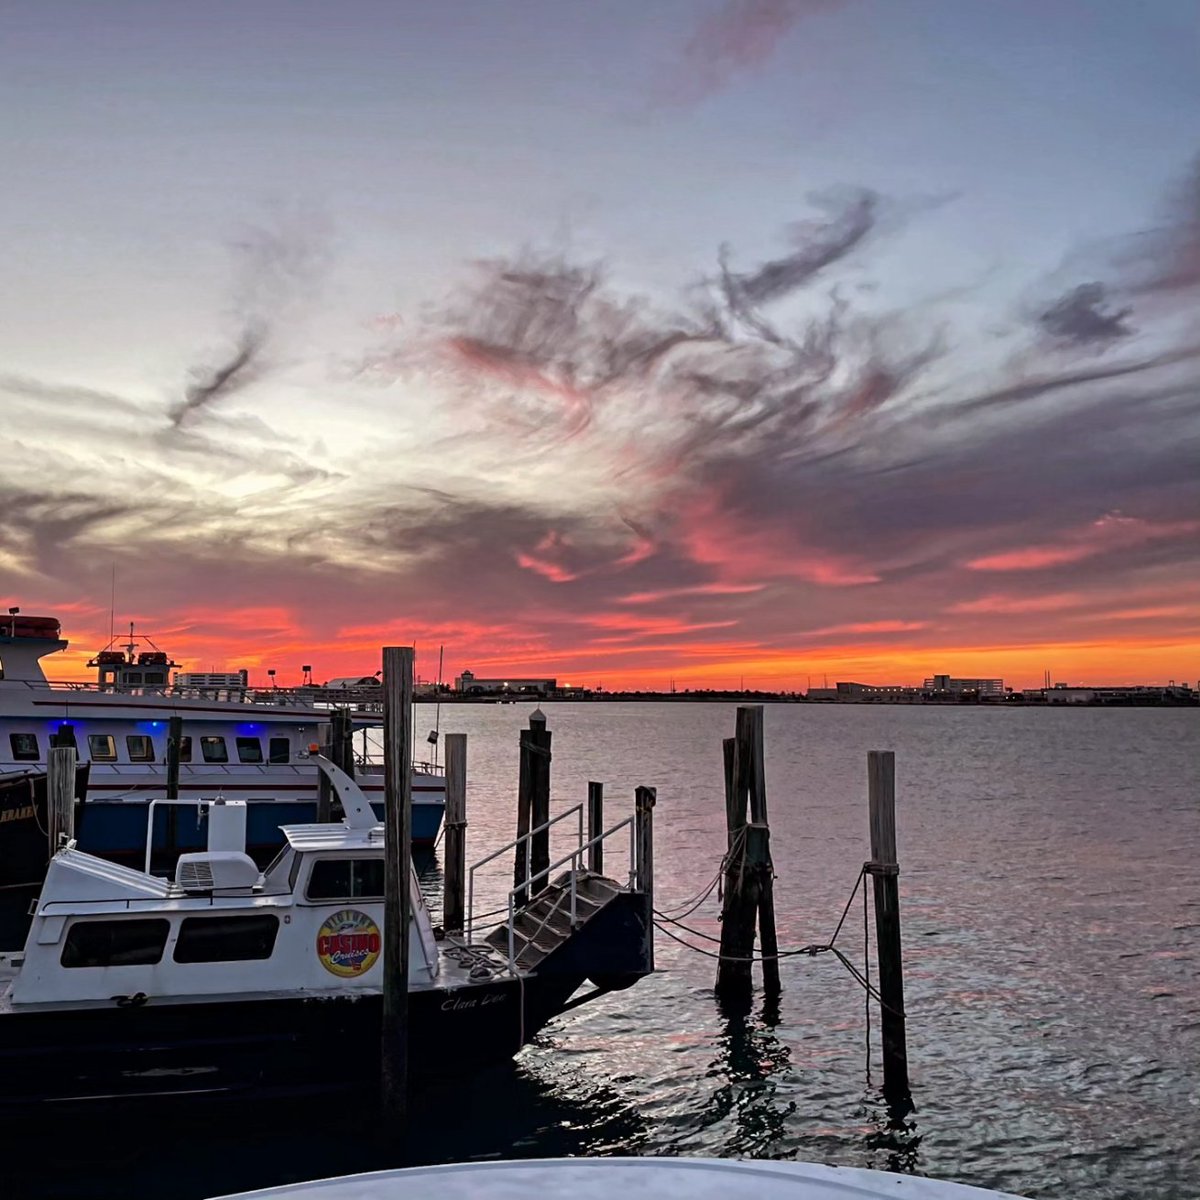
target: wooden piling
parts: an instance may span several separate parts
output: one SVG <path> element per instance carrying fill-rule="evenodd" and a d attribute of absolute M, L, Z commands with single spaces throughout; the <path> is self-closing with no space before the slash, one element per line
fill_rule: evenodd
<path fill-rule="evenodd" d="M 728 852 L 725 865 L 721 944 L 716 989 L 722 999 L 740 1004 L 748 1003 L 752 990 L 752 966 L 757 932 L 761 938 L 764 991 L 772 997 L 781 991 L 773 899 L 773 867 L 770 850 L 763 742 L 763 706 L 742 706 L 737 709 L 736 737 L 723 741 Z"/>
<path fill-rule="evenodd" d="M 409 927 L 411 916 L 411 759 L 414 650 L 410 647 L 385 647 L 383 653 L 385 820 L 384 956 L 382 981 L 381 1082 L 383 1108 L 392 1120 L 402 1122 L 407 1119 L 407 1079 Z"/>
<path fill-rule="evenodd" d="M 444 855 L 443 928 L 448 932 L 461 932 L 465 926 L 466 840 L 466 784 L 467 734 L 449 733 L 445 739 L 445 767 L 446 793 Z"/>
<path fill-rule="evenodd" d="M 174 800 L 179 798 L 180 769 L 183 733 L 183 721 L 181 715 L 174 715 L 169 718 L 168 725 L 166 767 L 166 798 Z M 169 804 L 166 808 L 166 844 L 168 856 L 173 856 L 178 852 L 179 840 L 178 836 L 179 806 Z"/>
<path fill-rule="evenodd" d="M 738 788 L 736 738 L 723 740 L 728 848 L 724 868 L 720 950 L 716 986 L 717 995 L 727 1001 L 748 1002 L 752 990 L 751 961 L 753 951 L 756 905 L 749 904 L 744 893 L 751 883 L 745 871 L 746 793 Z"/>
<path fill-rule="evenodd" d="M 353 720 L 350 708 L 336 708 L 332 714 L 331 727 L 331 761 L 352 779 L 355 775 L 355 768 L 352 737 L 353 737 Z"/>
<path fill-rule="evenodd" d="M 179 799 L 179 788 L 183 722 L 181 716 L 176 715 L 169 717 L 166 753 L 166 798 L 171 799 Z"/>
<path fill-rule="evenodd" d="M 653 812 L 656 802 L 656 788 L 642 786 L 635 789 L 635 846 L 636 882 L 637 889 L 646 897 L 648 917 L 647 936 L 647 964 L 650 971 L 654 970 L 654 944 L 653 935 L 654 913 L 654 875 Z"/>
<path fill-rule="evenodd" d="M 869 751 L 868 759 L 869 805 L 871 861 L 866 868 L 873 880 L 883 1052 L 884 1093 L 891 1100 L 901 1100 L 909 1095 L 904 999 L 895 817 L 895 759 L 892 751 Z"/>
<path fill-rule="evenodd" d="M 316 823 L 329 823 L 332 819 L 332 806 L 333 792 L 332 785 L 325 773 L 317 770 L 317 784 L 318 790 L 316 812 Z M 318 737 L 319 753 L 333 761 L 332 756 L 332 722 L 324 722 L 318 725 Z"/>
<path fill-rule="evenodd" d="M 522 729 L 519 735 L 519 756 L 516 834 L 517 843 L 514 852 L 514 863 L 513 886 L 516 891 L 515 904 L 522 907 L 528 900 L 528 882 L 530 875 L 530 846 L 526 836 L 529 832 L 532 801 L 532 730 Z"/>
<path fill-rule="evenodd" d="M 587 826 L 589 842 L 593 842 L 589 847 L 588 856 L 588 871 L 597 874 L 603 874 L 603 843 L 592 841 L 604 832 L 603 821 L 603 782 L 588 781 L 588 819 Z"/>
<path fill-rule="evenodd" d="M 49 853 L 52 857 L 58 850 L 62 835 L 69 839 L 74 837 L 76 767 L 76 750 L 72 747 L 54 747 L 49 750 L 47 768 L 47 829 L 49 845 Z"/>
<path fill-rule="evenodd" d="M 764 731 L 764 711 L 761 705 L 738 708 L 736 746 L 739 771 L 744 773 L 747 788 L 751 824 L 746 845 L 747 868 L 757 876 L 757 923 L 762 955 L 762 972 L 764 991 L 767 996 L 776 996 L 781 992 L 777 936 L 773 898 L 773 863 L 771 855 L 765 772 Z"/>
<path fill-rule="evenodd" d="M 533 881 L 531 891 L 536 894 L 548 887 L 549 879 L 545 874 L 550 864 L 550 830 L 544 827 L 550 818 L 550 776 L 552 735 L 546 726 L 546 720 L 540 709 L 531 715 L 529 732 L 531 789 L 530 794 L 530 828 L 534 831 L 530 841 L 530 876 Z"/>

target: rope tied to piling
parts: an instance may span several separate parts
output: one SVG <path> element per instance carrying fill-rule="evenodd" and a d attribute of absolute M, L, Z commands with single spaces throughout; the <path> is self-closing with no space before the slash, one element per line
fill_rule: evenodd
<path fill-rule="evenodd" d="M 866 904 L 867 894 L 864 888 L 864 969 L 860 970 L 835 944 L 844 926 L 850 910 L 866 876 L 876 873 L 870 869 L 875 866 L 887 867 L 891 865 L 867 862 L 861 867 L 833 933 L 827 941 L 781 950 L 772 955 L 732 956 L 691 944 L 666 926 L 672 925 L 690 935 L 719 945 L 721 938 L 684 924 L 681 918 L 672 916 L 655 907 L 654 911 L 656 928 L 677 943 L 694 952 L 719 961 L 757 963 L 786 958 L 805 957 L 813 958 L 829 952 L 835 957 L 864 991 L 868 1000 L 873 999 L 885 1010 L 899 1016 L 906 1015 L 887 1004 L 869 977 L 869 958 L 867 954 L 868 921 Z M 727 861 L 732 853 L 732 848 L 722 860 L 722 871 L 717 878 L 721 879 Z M 713 889 L 711 884 L 702 898 L 706 899 Z M 687 916 L 699 906 L 698 902 L 689 910 Z M 869 1034 L 869 1012 L 868 1008 L 868 1038 Z"/>

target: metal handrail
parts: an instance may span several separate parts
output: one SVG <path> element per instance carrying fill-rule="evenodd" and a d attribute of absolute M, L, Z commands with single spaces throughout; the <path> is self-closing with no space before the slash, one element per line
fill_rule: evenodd
<path fill-rule="evenodd" d="M 583 843 L 581 834 L 580 842 L 572 852 L 539 872 L 520 886 L 510 889 L 507 898 L 508 963 L 510 971 L 516 971 L 515 937 L 516 897 L 520 894 L 527 893 L 536 879 L 540 879 L 568 862 L 575 864 L 570 874 L 570 921 L 573 929 L 577 921 L 577 887 L 583 853 L 592 846 L 605 840 L 625 826 L 630 826 L 630 886 L 632 886 L 636 872 L 636 838 L 635 817 L 629 816 L 607 830 Z M 557 911 L 562 898 L 560 894 L 533 936 L 544 928 L 550 917 Z"/>
<path fill-rule="evenodd" d="M 381 700 L 357 693 L 353 689 L 328 691 L 320 689 L 292 688 L 272 688 L 250 685 L 243 687 L 209 687 L 183 684 L 117 685 L 86 681 L 12 679 L 2 681 L 9 686 L 21 685 L 30 690 L 137 697 L 151 696 L 163 699 L 204 700 L 254 707 L 272 708 L 285 704 L 307 709 L 319 714 L 340 707 L 350 707 L 358 713 L 373 713 L 381 707 Z"/>
<path fill-rule="evenodd" d="M 216 799 L 187 799 L 159 797 L 150 800 L 147 807 L 147 828 L 144 864 L 144 874 L 150 875 L 154 833 L 154 821 L 155 809 L 157 805 L 194 807 L 198 809 L 197 824 L 208 816 L 208 809 Z"/>
<path fill-rule="evenodd" d="M 573 814 L 578 816 L 580 840 L 582 839 L 583 817 L 583 804 L 579 803 L 565 810 L 557 816 L 532 829 L 501 847 L 486 857 L 473 864 L 468 871 L 467 923 L 467 940 L 469 944 L 473 930 L 474 886 L 475 872 L 501 855 L 525 843 L 525 850 L 527 869 L 532 836 L 544 831 Z"/>

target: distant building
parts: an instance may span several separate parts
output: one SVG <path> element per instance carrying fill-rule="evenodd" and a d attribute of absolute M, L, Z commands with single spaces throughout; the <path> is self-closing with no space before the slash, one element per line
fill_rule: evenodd
<path fill-rule="evenodd" d="M 326 689 L 355 689 L 369 687 L 381 687 L 380 679 L 375 676 L 367 676 L 363 677 L 339 677 L 328 680 L 324 685 Z"/>
<path fill-rule="evenodd" d="M 925 679 L 923 687 L 926 692 L 937 692 L 955 694 L 974 693 L 980 696 L 1001 696 L 1005 694 L 1003 679 L 963 678 L 954 678 L 947 675 L 936 675 Z"/>
<path fill-rule="evenodd" d="M 1024 693 L 1024 697 L 1043 699 L 1050 704 L 1091 704 L 1186 703 L 1194 702 L 1197 694 L 1185 683 L 1162 686 L 1151 685 L 1101 686 L 1073 686 L 1065 684 L 1056 684 L 1049 688 Z"/>
<path fill-rule="evenodd" d="M 465 695 L 510 694 L 535 695 L 544 696 L 558 691 L 557 679 L 553 678 L 520 678 L 511 676 L 503 678 L 481 678 L 476 676 L 469 670 L 464 670 L 455 680 L 455 692 Z"/>
<path fill-rule="evenodd" d="M 839 702 L 918 702 L 922 696 L 921 689 L 904 685 L 873 685 L 849 681 L 839 681 L 834 688 L 810 688 L 805 695 L 809 701 Z"/>
<path fill-rule="evenodd" d="M 242 669 L 235 672 L 177 672 L 173 678 L 176 688 L 210 690 L 230 690 L 245 689 L 248 685 L 248 670 Z"/>

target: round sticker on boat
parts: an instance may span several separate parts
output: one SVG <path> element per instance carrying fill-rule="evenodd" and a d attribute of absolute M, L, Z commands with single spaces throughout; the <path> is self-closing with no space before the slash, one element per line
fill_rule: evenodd
<path fill-rule="evenodd" d="M 373 919 L 362 911 L 345 909 L 331 915 L 321 925 L 317 938 L 317 952 L 322 965 L 334 975 L 345 978 L 361 976 L 371 968 L 379 957 L 382 945 L 380 930 Z"/>

